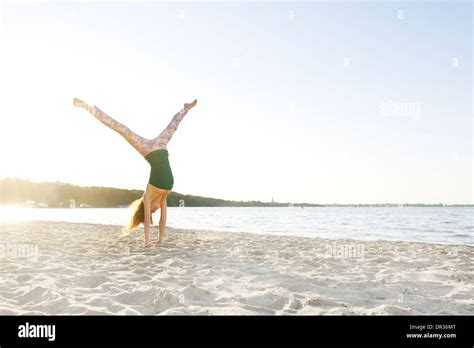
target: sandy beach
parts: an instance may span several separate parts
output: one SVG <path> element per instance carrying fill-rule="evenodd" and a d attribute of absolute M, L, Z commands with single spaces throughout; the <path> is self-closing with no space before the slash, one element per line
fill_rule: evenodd
<path fill-rule="evenodd" d="M 162 246 L 143 247 L 142 228 L 128 236 L 121 236 L 121 227 L 101 225 L 55 222 L 31 221 L 0 223 L 0 314 L 49 314 L 180 315 L 184 314 L 267 315 L 323 315 L 356 314 L 366 315 L 457 314 L 474 314 L 474 246 L 445 245 L 399 242 L 364 242 L 349 240 L 337 240 L 189 230 L 167 229 L 166 240 Z"/>

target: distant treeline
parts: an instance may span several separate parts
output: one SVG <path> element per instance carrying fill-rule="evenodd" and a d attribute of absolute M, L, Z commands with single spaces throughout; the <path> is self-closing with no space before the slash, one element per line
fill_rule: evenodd
<path fill-rule="evenodd" d="M 0 205 L 13 204 L 26 204 L 31 206 L 58 207 L 69 207 L 73 200 L 75 207 L 100 207 L 104 208 L 126 206 L 143 195 L 143 190 L 136 190 L 122 189 L 107 187 L 84 187 L 58 182 L 46 182 L 38 183 L 16 178 L 8 178 L 0 180 Z M 168 205 L 173 207 L 180 206 L 180 202 L 188 207 L 226 207 L 287 206 L 291 203 L 269 203 L 258 201 L 235 201 L 188 195 L 172 192 L 168 197 Z M 309 204 L 302 203 L 293 205 L 316 206 L 315 204 Z"/>
<path fill-rule="evenodd" d="M 88 207 L 105 208 L 126 206 L 143 195 L 143 190 L 134 190 L 105 187 L 84 187 L 58 182 L 46 182 L 38 183 L 16 178 L 7 178 L 0 180 L 0 205 L 17 204 L 41 207 L 70 207 L 73 200 L 75 207 Z M 396 204 L 392 203 L 380 204 L 325 204 L 264 202 L 260 201 L 235 201 L 180 194 L 173 191 L 168 197 L 168 206 L 174 207 L 182 205 L 189 207 L 286 207 L 290 206 L 299 207 L 440 207 L 444 206 L 457 207 L 473 207 L 473 205 L 446 205 L 442 203 L 436 204 Z"/>
<path fill-rule="evenodd" d="M 31 205 L 34 202 L 39 205 L 46 205 L 49 207 L 70 207 L 70 200 L 74 200 L 77 208 L 81 205 L 95 207 L 114 207 L 121 205 L 129 204 L 143 194 L 143 191 L 137 190 L 131 190 L 102 187 L 84 187 L 58 182 L 45 182 L 37 183 L 15 178 L 7 178 L 0 181 L 0 204 L 24 204 L 28 201 Z"/>

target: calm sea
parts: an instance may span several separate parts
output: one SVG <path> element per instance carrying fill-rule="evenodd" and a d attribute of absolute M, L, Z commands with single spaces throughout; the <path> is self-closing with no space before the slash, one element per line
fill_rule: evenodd
<path fill-rule="evenodd" d="M 249 232 L 263 234 L 315 237 L 338 239 L 372 240 L 413 241 L 433 243 L 474 245 L 474 207 L 404 207 L 400 208 L 384 207 L 377 208 L 373 207 L 358 208 L 346 207 L 318 207 L 302 209 L 298 207 L 232 208 L 187 207 L 185 208 L 168 208 L 168 223 L 170 227 L 189 229 L 203 229 L 227 232 Z M 129 208 L 95 209 L 67 209 L 0 208 L 0 221 L 25 220 L 44 220 L 122 225 L 126 224 L 130 216 Z M 159 219 L 159 210 L 154 214 L 155 224 Z"/>

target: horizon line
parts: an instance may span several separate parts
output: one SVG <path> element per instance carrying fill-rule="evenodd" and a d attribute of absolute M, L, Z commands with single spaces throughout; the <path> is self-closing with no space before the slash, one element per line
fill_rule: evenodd
<path fill-rule="evenodd" d="M 402 206 L 411 206 L 415 205 L 428 206 L 442 206 L 446 207 L 453 206 L 463 206 L 474 207 L 474 203 L 451 203 L 447 204 L 442 202 L 432 203 L 424 203 L 420 202 L 414 203 L 389 202 L 377 203 L 319 203 L 297 202 L 281 202 L 273 201 L 273 196 L 271 201 L 264 201 L 252 199 L 253 200 L 236 200 L 210 197 L 198 195 L 181 193 L 174 191 L 171 192 L 179 195 L 200 197 L 235 202 L 257 202 L 269 204 L 284 204 L 300 206 L 307 204 L 308 205 L 331 206 L 362 206 L 366 205 L 381 206 L 385 205 Z M 62 184 L 85 188 L 97 187 L 111 189 L 134 191 L 145 191 L 142 189 L 134 189 L 106 186 L 83 186 L 75 184 L 63 182 L 58 180 L 54 181 L 37 181 L 29 179 L 25 179 L 18 177 L 2 177 L 0 181 L 9 180 L 20 180 L 40 184 Z"/>

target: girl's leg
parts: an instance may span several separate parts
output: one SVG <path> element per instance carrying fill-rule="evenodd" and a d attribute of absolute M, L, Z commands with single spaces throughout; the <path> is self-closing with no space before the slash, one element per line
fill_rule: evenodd
<path fill-rule="evenodd" d="M 88 111 L 94 116 L 101 122 L 105 125 L 118 133 L 126 139 L 142 156 L 146 156 L 150 151 L 151 141 L 138 135 L 131 130 L 127 127 L 106 114 L 96 106 L 92 107 L 89 105 L 75 98 L 74 103 L 75 105 L 83 108 Z"/>
<path fill-rule="evenodd" d="M 168 126 L 162 131 L 160 135 L 155 138 L 151 140 L 152 144 L 152 150 L 162 149 L 166 149 L 168 143 L 175 132 L 179 124 L 187 113 L 189 109 L 185 107 L 178 113 L 174 116 Z"/>

